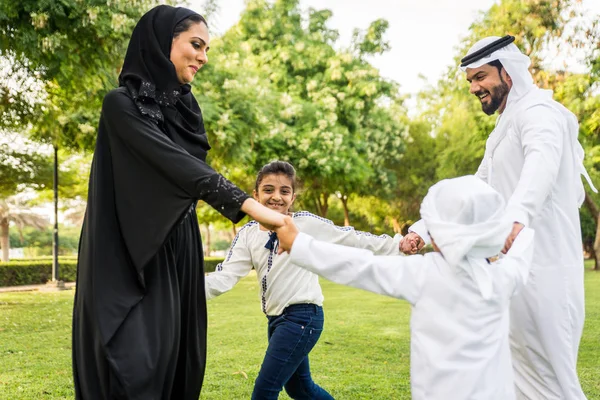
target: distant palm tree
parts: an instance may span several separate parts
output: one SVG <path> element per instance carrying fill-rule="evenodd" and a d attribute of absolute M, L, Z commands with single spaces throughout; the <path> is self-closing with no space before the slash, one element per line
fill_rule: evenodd
<path fill-rule="evenodd" d="M 47 227 L 49 223 L 46 217 L 30 211 L 30 207 L 22 200 L 12 197 L 5 199 L 0 199 L 0 246 L 2 249 L 2 254 L 1 261 L 5 262 L 9 260 L 9 250 L 10 246 L 9 237 L 9 227 L 12 221 L 17 227 L 21 235 L 22 229 L 27 226 L 39 229 L 43 229 Z"/>
<path fill-rule="evenodd" d="M 81 227 L 86 213 L 87 202 L 80 200 L 64 200 L 66 210 L 63 212 L 64 221 L 77 226 Z"/>

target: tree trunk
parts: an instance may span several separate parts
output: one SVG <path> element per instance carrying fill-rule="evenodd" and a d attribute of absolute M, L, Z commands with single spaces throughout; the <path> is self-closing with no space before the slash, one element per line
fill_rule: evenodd
<path fill-rule="evenodd" d="M 348 207 L 347 204 L 348 200 L 348 196 L 342 194 L 342 195 L 340 198 L 341 201 L 343 205 L 344 215 L 344 226 L 350 226 L 349 215 Z"/>
<path fill-rule="evenodd" d="M 595 262 L 594 268 L 593 269 L 597 271 L 600 270 L 599 262 L 598 258 L 600 255 L 600 217 L 599 215 L 597 219 L 596 217 L 596 222 L 597 226 L 594 244 L 593 247 L 593 255 Z"/>
<path fill-rule="evenodd" d="M 600 213 L 598 207 L 586 191 L 584 202 L 593 217 L 596 221 L 596 233 L 591 255 L 595 262 L 594 270 L 600 270 L 599 260 L 600 254 Z"/>
<path fill-rule="evenodd" d="M 326 218 L 328 209 L 328 202 L 329 194 L 327 193 L 320 193 L 315 197 L 315 201 L 317 208 L 318 213 L 321 217 Z"/>
<path fill-rule="evenodd" d="M 206 244 L 205 249 L 205 255 L 208 257 L 210 257 L 212 248 L 211 247 L 211 239 L 210 224 L 206 224 L 205 227 L 206 227 L 205 244 Z"/>
<path fill-rule="evenodd" d="M 399 234 L 397 233 L 401 233 L 401 227 L 397 218 L 393 217 L 392 216 L 391 220 L 393 228 L 394 233 Z"/>
<path fill-rule="evenodd" d="M 9 261 L 9 222 L 8 218 L 5 218 L 0 221 L 0 245 L 2 249 L 2 262 L 6 262 Z"/>

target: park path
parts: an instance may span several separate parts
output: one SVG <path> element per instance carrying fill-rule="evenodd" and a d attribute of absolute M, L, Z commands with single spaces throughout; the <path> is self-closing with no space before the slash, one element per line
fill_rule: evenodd
<path fill-rule="evenodd" d="M 36 291 L 40 291 L 47 290 L 48 286 L 45 284 L 41 284 L 39 285 L 24 285 L 16 286 L 0 287 L 0 293 L 13 292 Z M 75 287 L 75 282 L 65 282 L 65 288 L 69 290 Z"/>

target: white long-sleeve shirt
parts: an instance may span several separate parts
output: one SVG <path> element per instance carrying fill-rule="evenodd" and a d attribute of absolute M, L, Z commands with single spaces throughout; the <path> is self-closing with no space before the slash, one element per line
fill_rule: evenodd
<path fill-rule="evenodd" d="M 270 237 L 270 231 L 261 230 L 257 221 L 252 221 L 242 227 L 235 238 L 224 262 L 218 265 L 215 272 L 208 274 L 205 278 L 206 298 L 211 299 L 228 291 L 254 267 L 260 286 L 260 295 L 263 312 L 271 316 L 281 314 L 288 305 L 307 303 L 322 305 L 323 296 L 317 275 L 294 265 L 287 253 L 278 255 L 276 249 L 270 250 L 264 247 Z M 387 235 L 378 236 L 368 233 L 355 230 L 351 227 L 338 227 L 328 220 L 305 211 L 294 213 L 293 218 L 295 223 L 301 231 L 326 242 L 341 244 L 370 250 L 377 254 L 388 255 L 399 255 L 399 243 L 402 237 L 398 234 L 393 238 Z"/>
<path fill-rule="evenodd" d="M 411 383 L 413 399 L 442 400 L 509 400 L 515 398 L 508 337 L 510 299 L 526 281 L 533 251 L 533 231 L 526 229 L 519 236 L 507 256 L 498 262 L 490 264 L 483 260 L 485 267 L 493 277 L 493 294 L 490 300 L 483 300 L 478 287 L 464 270 L 448 265 L 440 253 L 404 257 L 390 256 L 376 256 L 368 250 L 354 249 L 322 242 L 302 233 L 297 236 L 290 254 L 291 262 L 334 282 L 409 301 L 412 305 L 411 324 Z"/>

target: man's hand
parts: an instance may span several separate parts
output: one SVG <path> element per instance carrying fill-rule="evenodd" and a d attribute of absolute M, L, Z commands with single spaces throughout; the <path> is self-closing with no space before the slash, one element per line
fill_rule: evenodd
<path fill-rule="evenodd" d="M 524 227 L 523 223 L 514 222 L 512 230 L 505 242 L 504 248 L 502 249 L 502 253 L 505 254 L 510 250 L 514 241 L 520 232 Z"/>
<path fill-rule="evenodd" d="M 400 251 L 407 255 L 413 255 L 423 248 L 425 244 L 424 240 L 415 232 L 410 232 L 405 236 L 403 237 L 399 244 Z"/>
<path fill-rule="evenodd" d="M 288 216 L 284 216 L 284 225 L 275 229 L 279 241 L 279 245 L 278 254 L 284 253 L 284 251 L 289 253 L 291 251 L 293 243 L 297 236 L 299 232 L 298 228 L 294 223 L 292 218 Z"/>

